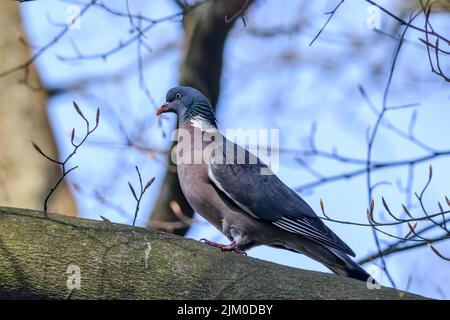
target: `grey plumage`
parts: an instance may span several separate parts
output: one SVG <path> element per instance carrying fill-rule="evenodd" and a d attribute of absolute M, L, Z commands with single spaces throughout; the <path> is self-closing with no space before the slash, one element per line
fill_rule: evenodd
<path fill-rule="evenodd" d="M 156 112 L 160 114 L 166 112 L 174 112 L 178 114 L 180 128 L 194 135 L 198 134 L 216 136 L 212 141 L 206 139 L 198 146 L 201 150 L 191 149 L 192 154 L 210 149 L 202 163 L 177 163 L 177 169 L 182 190 L 190 204 L 195 210 L 230 239 L 232 243 L 227 248 L 245 250 L 258 245 L 267 245 L 304 254 L 320 262 L 336 273 L 342 275 L 365 281 L 369 278 L 368 274 L 347 256 L 355 256 L 354 252 L 335 234 L 329 229 L 302 198 L 288 187 L 274 174 L 261 174 L 262 169 L 267 171 L 271 169 L 254 155 L 220 135 L 213 110 L 207 98 L 198 90 L 188 87 L 175 87 L 168 91 L 165 104 Z"/>

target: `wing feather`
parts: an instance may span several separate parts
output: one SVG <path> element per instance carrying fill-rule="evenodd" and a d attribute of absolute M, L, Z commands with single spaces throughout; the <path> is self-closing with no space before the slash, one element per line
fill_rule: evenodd
<path fill-rule="evenodd" d="M 246 150 L 224 138 L 225 143 L 232 143 L 232 148 L 221 145 L 216 149 L 215 154 L 223 157 L 221 162 L 212 157 L 209 166 L 208 174 L 211 181 L 231 201 L 245 213 L 255 218 L 271 222 L 274 226 L 293 233 L 298 234 L 318 243 L 331 247 L 353 256 L 356 254 L 336 235 L 329 229 L 315 213 L 313 209 L 296 193 L 287 186 L 274 174 L 269 175 L 260 173 L 270 170 L 261 160 Z M 244 156 L 246 160 L 253 156 L 257 161 L 252 164 L 248 161 L 239 161 L 236 155 L 234 157 L 234 161 L 224 163 L 223 159 L 227 159 L 223 150 L 234 150 L 235 154 Z"/>

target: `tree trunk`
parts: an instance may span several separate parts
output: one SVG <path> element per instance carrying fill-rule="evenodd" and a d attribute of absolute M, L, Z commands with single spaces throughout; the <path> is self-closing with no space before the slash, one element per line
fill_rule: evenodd
<path fill-rule="evenodd" d="M 0 204 L 40 209 L 43 207 L 43 200 L 60 173 L 59 168 L 45 159 L 34 150 L 30 142 L 31 138 L 50 156 L 57 158 L 57 151 L 55 142 L 47 116 L 46 106 L 47 98 L 45 90 L 38 90 L 40 83 L 35 69 L 30 66 L 28 78 L 33 88 L 21 83 L 26 70 L 22 70 L 0 78 L 0 199 Z M 22 28 L 18 5 L 13 1 L 0 1 L 0 72 L 21 64 L 31 57 L 27 47 L 19 38 L 26 39 Z M 50 209 L 72 215 L 76 214 L 75 203 L 65 183 L 56 193 L 50 204 Z"/>
<path fill-rule="evenodd" d="M 368 289 L 364 282 L 330 274 L 292 268 L 216 249 L 195 241 L 164 233 L 123 225 L 51 214 L 46 217 L 43 212 L 21 209 L 0 207 L 0 298 L 53 299 L 262 299 L 419 299 L 419 296 L 388 288 Z"/>
<path fill-rule="evenodd" d="M 222 70 L 223 52 L 227 36 L 233 24 L 239 17 L 227 22 L 226 17 L 232 18 L 236 13 L 244 12 L 252 1 L 238 0 L 229 0 L 225 1 L 210 1 L 187 13 L 184 17 L 183 25 L 184 29 L 185 53 L 180 69 L 180 85 L 195 87 L 204 93 L 215 107 L 219 98 L 221 74 Z M 152 221 L 174 222 L 179 221 L 170 208 L 170 204 L 173 200 L 179 204 L 183 214 L 188 217 L 192 217 L 194 212 L 183 195 L 176 172 L 168 170 L 166 174 L 160 194 L 149 221 L 148 226 L 150 227 Z M 173 234 L 184 235 L 190 226 L 183 228 L 174 229 Z"/>

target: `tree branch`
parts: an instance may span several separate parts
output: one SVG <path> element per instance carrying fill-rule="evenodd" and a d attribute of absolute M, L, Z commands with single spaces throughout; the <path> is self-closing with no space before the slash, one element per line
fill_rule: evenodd
<path fill-rule="evenodd" d="M 168 234 L 108 222 L 73 218 L 52 214 L 45 218 L 43 212 L 21 209 L 0 207 L 0 298 L 57 299 L 122 299 L 278 299 L 421 299 L 419 296 L 388 288 L 369 290 L 365 283 L 348 278 L 317 272 L 301 270 L 214 249 L 195 241 Z M 76 274 L 72 270 L 79 270 L 79 289 L 71 287 Z"/>

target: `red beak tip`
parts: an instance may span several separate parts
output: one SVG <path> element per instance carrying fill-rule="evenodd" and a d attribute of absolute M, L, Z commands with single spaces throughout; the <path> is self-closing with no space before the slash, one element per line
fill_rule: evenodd
<path fill-rule="evenodd" d="M 156 110 L 156 115 L 158 116 L 166 112 L 167 112 L 167 106 L 170 104 L 166 102 L 163 105 Z"/>

